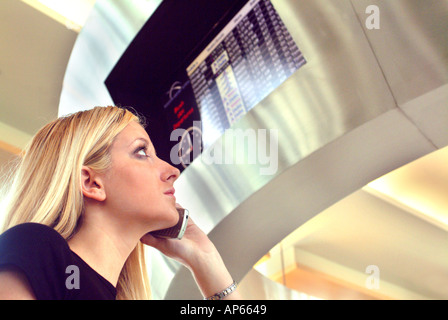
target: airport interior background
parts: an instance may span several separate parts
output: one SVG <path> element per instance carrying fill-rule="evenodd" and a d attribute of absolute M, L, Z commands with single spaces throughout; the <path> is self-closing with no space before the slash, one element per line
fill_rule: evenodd
<path fill-rule="evenodd" d="M 160 117 L 185 95 L 187 104 L 193 101 L 204 122 L 203 138 L 212 137 L 202 151 L 229 143 L 235 130 L 268 134 L 271 171 L 265 161 L 208 162 L 200 156 L 184 167 L 176 184 L 176 197 L 214 242 L 238 285 L 244 299 L 392 299 L 448 299 L 448 0 L 274 0 L 228 1 L 233 6 L 224 8 L 221 1 L 188 0 L 190 7 L 180 12 L 174 0 L 140 0 L 126 1 L 104 0 L 0 0 L 0 166 L 4 173 L 40 127 L 59 116 L 99 105 L 132 104 L 137 108 L 147 92 L 158 86 L 161 94 L 152 100 L 169 96 L 170 102 L 153 109 L 152 117 Z M 189 270 L 148 248 L 148 265 L 154 299 L 201 299 Z M 229 118 L 230 103 L 223 98 L 217 117 L 206 92 L 213 89 L 223 97 L 239 99 L 238 109 Z M 207 72 L 216 74 L 204 84 L 196 84 L 202 61 L 216 61 Z M 252 83 L 244 83 L 244 69 L 239 61 L 252 70 Z M 252 151 L 249 143 L 242 145 L 241 153 Z M 150 83 L 156 78 L 164 77 L 165 83 Z M 232 44 L 229 39 L 238 33 L 238 41 Z M 200 30 L 193 33 L 178 34 L 182 30 Z M 233 59 L 237 45 L 242 54 Z M 153 44 L 141 49 L 146 40 Z M 190 13 L 204 17 L 191 19 Z"/>

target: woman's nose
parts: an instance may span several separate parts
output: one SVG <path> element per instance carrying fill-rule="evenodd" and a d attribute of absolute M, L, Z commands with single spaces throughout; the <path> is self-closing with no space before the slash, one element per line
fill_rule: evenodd
<path fill-rule="evenodd" d="M 180 170 L 166 162 L 162 160 L 163 163 L 162 180 L 167 181 L 172 181 L 174 184 L 174 182 L 180 175 Z"/>

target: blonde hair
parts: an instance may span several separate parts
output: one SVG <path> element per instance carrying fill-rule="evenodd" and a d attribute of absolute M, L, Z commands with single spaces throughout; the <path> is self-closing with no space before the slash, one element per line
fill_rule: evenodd
<path fill-rule="evenodd" d="M 111 163 L 109 151 L 114 139 L 132 120 L 144 125 L 143 119 L 127 109 L 116 107 L 96 107 L 90 110 L 78 112 L 68 116 L 59 118 L 43 127 L 34 137 L 24 152 L 20 163 L 16 170 L 13 182 L 9 191 L 9 198 L 3 230 L 25 222 L 35 222 L 50 226 L 68 240 L 76 231 L 79 219 L 84 211 L 84 203 L 81 188 L 81 169 L 83 165 L 87 166 L 96 171 L 100 172 L 108 169 Z M 143 244 L 139 243 L 128 258 L 120 275 L 117 287 L 117 299 L 150 299 L 149 282 L 146 269 Z"/>

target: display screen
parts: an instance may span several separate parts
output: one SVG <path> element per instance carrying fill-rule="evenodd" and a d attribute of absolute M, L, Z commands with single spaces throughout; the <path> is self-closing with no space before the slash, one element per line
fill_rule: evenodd
<path fill-rule="evenodd" d="M 272 4 L 269 0 L 253 0 L 251 1 L 238 1 L 231 7 L 224 11 L 212 30 L 204 35 L 203 39 L 192 49 L 179 66 L 165 82 L 155 100 L 153 95 L 148 101 L 153 101 L 146 111 L 143 105 L 143 114 L 157 112 L 157 118 L 164 128 L 155 129 L 165 131 L 156 137 L 166 139 L 163 143 L 165 149 L 162 153 L 165 159 L 183 171 L 204 149 L 210 146 L 229 128 L 303 65 L 306 61 Z M 149 134 L 156 128 L 148 126 Z"/>
<path fill-rule="evenodd" d="M 186 69 L 200 112 L 202 124 L 203 140 L 205 149 L 211 144 L 228 128 L 276 88 L 301 66 L 306 62 L 304 58 L 273 6 L 269 0 L 254 0 L 248 2 Z"/>

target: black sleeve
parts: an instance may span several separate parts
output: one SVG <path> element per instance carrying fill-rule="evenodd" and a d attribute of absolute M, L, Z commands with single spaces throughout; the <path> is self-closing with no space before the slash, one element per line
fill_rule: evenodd
<path fill-rule="evenodd" d="M 25 274 L 32 288 L 37 299 L 42 300 L 55 300 L 64 299 L 67 261 L 67 253 L 69 248 L 67 243 L 58 232 L 47 226 L 35 223 L 25 223 L 9 229 L 0 236 L 0 267 L 11 267 L 16 268 Z"/>

